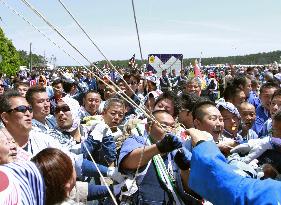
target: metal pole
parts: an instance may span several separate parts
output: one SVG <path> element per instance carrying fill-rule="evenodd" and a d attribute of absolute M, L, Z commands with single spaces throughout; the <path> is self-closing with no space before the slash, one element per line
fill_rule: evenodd
<path fill-rule="evenodd" d="M 32 72 L 32 50 L 31 52 L 32 43 L 30 43 L 30 72 Z"/>
<path fill-rule="evenodd" d="M 134 17 L 136 30 L 138 39 L 139 48 L 141 57 L 141 59 L 142 63 L 144 59 L 143 58 L 141 46 L 140 38 L 139 34 L 137 21 L 136 18 L 135 9 L 134 4 L 134 0 L 132 0 L 132 5 Z"/>

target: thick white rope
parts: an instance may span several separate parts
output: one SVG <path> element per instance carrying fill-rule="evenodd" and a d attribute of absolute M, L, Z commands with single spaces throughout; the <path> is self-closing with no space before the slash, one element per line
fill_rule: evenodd
<path fill-rule="evenodd" d="M 58 34 L 73 48 L 86 60 L 91 64 L 91 63 L 76 47 L 62 34 L 54 26 L 39 12 L 27 1 L 25 0 L 20 0 L 25 4 L 46 23 Z M 136 107 L 142 111 L 147 118 L 154 120 L 152 121 L 156 121 L 154 117 L 155 116 L 149 115 L 143 108 L 138 105 L 128 96 L 110 79 L 108 79 L 116 89 L 122 93 L 122 95 L 128 99 L 124 101 L 126 101 L 134 107 Z M 102 71 L 95 65 L 93 65 L 94 67 L 102 73 Z M 109 85 L 106 83 L 98 77 L 99 81 L 100 80 L 107 85 Z M 88 69 L 88 68 L 84 66 L 83 66 L 87 71 Z M 97 76 L 96 74 L 95 76 Z M 121 96 L 120 94 L 119 96 Z"/>
<path fill-rule="evenodd" d="M 107 183 L 104 178 L 97 165 L 94 159 L 89 151 L 87 147 L 84 143 L 83 141 L 82 144 L 85 148 L 90 157 L 96 168 L 98 172 L 101 177 L 104 184 L 109 192 L 112 199 L 115 205 L 119 205 L 118 204 L 114 195 L 107 184 Z"/>
<path fill-rule="evenodd" d="M 61 47 L 49 38 L 42 32 L 28 21 L 21 15 L 13 9 L 6 4 L 6 3 L 1 0 L 3 4 L 4 4 L 16 14 L 21 17 L 25 21 L 33 27 L 38 31 L 45 37 L 55 45 L 59 47 L 61 49 L 76 62 L 82 66 L 87 70 L 89 69 L 84 65 L 83 65 L 68 53 Z M 21 0 L 30 8 L 38 15 L 52 28 L 65 40 L 81 55 L 90 63 L 84 55 L 72 44 L 51 24 L 47 21 L 45 21 L 45 18 L 38 12 L 27 2 L 25 0 Z M 153 115 L 149 116 L 146 112 L 133 101 L 133 104 L 135 104 L 135 107 L 139 108 L 148 118 L 157 123 L 161 126 L 162 125 L 158 122 L 156 120 Z M 137 171 L 139 170 L 141 161 L 142 161 L 143 156 L 146 144 L 145 143 L 138 166 Z M 131 100 L 116 84 L 109 79 L 116 87 L 120 91 L 127 97 Z M 103 81 L 100 77 L 93 73 L 95 77 L 101 81 L 106 85 L 109 86 L 106 82 Z M 130 104 L 131 104 L 127 99 L 126 100 L 122 94 L 120 95 L 118 95 L 122 98 Z M 113 196 L 109 188 L 105 182 L 105 184 L 110 193 L 111 197 Z M 96 165 L 96 163 L 95 165 L 100 175 L 101 175 L 102 179 L 103 177 L 100 171 Z M 92 155 L 88 152 L 90 156 L 94 163 L 95 163 L 93 159 Z M 112 198 L 114 202 L 116 202 L 116 198 Z M 100 69 L 95 66 L 93 67 L 95 67 L 99 70 Z"/>
<path fill-rule="evenodd" d="M 20 17 L 31 26 L 47 39 L 49 41 L 54 45 L 58 47 L 60 49 L 68 56 L 71 58 L 77 63 L 82 66 L 84 66 L 81 63 L 72 56 L 62 47 L 58 44 L 52 40 L 43 32 L 39 29 L 33 24 L 28 20 L 21 14 L 10 6 L 3 0 L 0 0 L 2 3 L 4 5 L 9 9 L 15 14 Z"/>

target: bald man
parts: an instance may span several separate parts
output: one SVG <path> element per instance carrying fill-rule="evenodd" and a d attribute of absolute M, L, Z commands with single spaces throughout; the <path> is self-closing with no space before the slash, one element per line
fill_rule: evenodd
<path fill-rule="evenodd" d="M 243 137 L 243 141 L 247 141 L 250 139 L 254 139 L 258 138 L 258 137 L 257 133 L 253 130 L 251 129 L 256 119 L 256 113 L 254 105 L 251 105 L 253 104 L 247 102 L 243 102 L 238 108 L 241 118 L 241 127 L 238 133 Z"/>

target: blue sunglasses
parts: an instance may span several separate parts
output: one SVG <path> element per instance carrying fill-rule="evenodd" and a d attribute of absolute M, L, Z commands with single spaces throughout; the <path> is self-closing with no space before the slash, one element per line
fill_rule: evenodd
<path fill-rule="evenodd" d="M 17 112 L 26 113 L 28 110 L 31 114 L 33 111 L 31 106 L 20 105 L 20 106 L 14 108 L 7 111 L 8 112 Z"/>

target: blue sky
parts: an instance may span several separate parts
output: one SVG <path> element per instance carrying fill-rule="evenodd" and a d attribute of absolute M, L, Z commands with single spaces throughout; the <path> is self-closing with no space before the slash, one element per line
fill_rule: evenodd
<path fill-rule="evenodd" d="M 144 59 L 150 53 L 182 53 L 184 58 L 199 57 L 202 51 L 202 57 L 240 55 L 277 50 L 281 50 L 281 0 L 237 0 L 233 1 L 225 0 L 168 0 L 135 0 L 135 7 Z M 131 0 L 62 0 L 104 53 L 109 60 L 118 60 L 129 59 L 135 52 L 136 58 L 140 59 L 138 44 L 133 15 Z M 29 43 L 32 42 L 33 52 L 43 55 L 50 59 L 51 55 L 57 56 L 57 65 L 66 65 L 77 64 L 30 26 L 0 3 L 0 15 L 2 19 L 0 23 L 7 37 L 12 40 L 17 49 L 29 50 Z M 79 29 L 57 0 L 28 0 L 33 5 L 68 37 L 71 42 L 75 45 L 92 61 L 102 60 L 103 58 Z M 74 51 L 38 17 L 19 0 L 6 0 L 11 6 L 21 13 L 34 24 L 81 62 L 86 65 L 88 63 Z"/>

